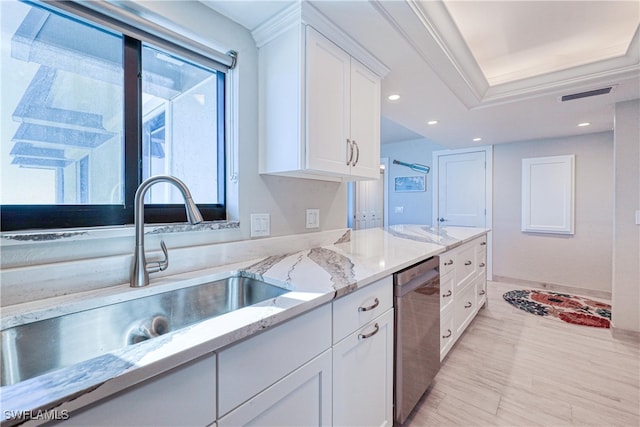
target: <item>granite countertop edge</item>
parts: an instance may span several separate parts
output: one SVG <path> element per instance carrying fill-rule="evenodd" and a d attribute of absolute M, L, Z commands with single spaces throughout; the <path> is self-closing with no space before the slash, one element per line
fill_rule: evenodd
<path fill-rule="evenodd" d="M 451 238 L 447 232 L 423 226 L 405 226 L 382 230 L 353 232 L 350 240 L 307 250 L 160 278 L 150 286 L 132 293 L 127 284 L 111 289 L 94 291 L 83 297 L 58 297 L 49 302 L 49 309 L 43 301 L 21 305 L 30 312 L 19 314 L 19 308 L 3 308 L 2 329 L 33 321 L 33 316 L 54 317 L 82 307 L 86 308 L 98 301 L 104 305 L 215 280 L 233 275 L 253 277 L 290 290 L 279 297 L 183 328 L 141 343 L 116 350 L 86 361 L 8 386 L 0 387 L 3 410 L 28 411 L 51 411 L 62 406 L 70 411 L 88 405 L 133 385 L 223 348 L 261 331 L 270 328 L 363 287 L 416 263 L 432 257 L 487 233 L 488 229 L 457 229 L 463 235 Z M 20 425 L 24 420 L 8 419 L 3 413 L 2 426 Z M 367 249 L 372 242 L 384 248 L 384 252 Z M 315 280 L 300 280 L 304 276 Z M 51 303 L 59 309 L 51 309 Z"/>

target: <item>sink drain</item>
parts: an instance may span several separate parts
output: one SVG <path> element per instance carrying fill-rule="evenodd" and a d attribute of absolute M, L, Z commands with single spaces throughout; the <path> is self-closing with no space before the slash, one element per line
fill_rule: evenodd
<path fill-rule="evenodd" d="M 127 344 L 135 344 L 164 334 L 169 332 L 169 321 L 164 315 L 157 315 L 150 319 L 145 319 L 130 329 L 127 335 Z"/>

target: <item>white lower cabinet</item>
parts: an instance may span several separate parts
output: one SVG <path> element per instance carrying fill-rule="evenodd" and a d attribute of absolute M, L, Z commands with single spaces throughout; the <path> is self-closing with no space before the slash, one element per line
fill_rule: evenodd
<path fill-rule="evenodd" d="M 486 301 L 486 234 L 461 245 L 440 255 L 440 275 L 441 293 L 440 316 L 441 331 L 440 348 L 440 356 L 441 362 L 449 351 L 475 317 L 481 307 Z"/>
<path fill-rule="evenodd" d="M 391 426 L 393 422 L 393 360 L 394 342 L 393 279 L 388 276 L 333 302 L 333 426 Z"/>
<path fill-rule="evenodd" d="M 442 361 L 452 346 L 455 341 L 454 315 L 452 307 L 448 308 L 448 309 L 441 311 L 440 328 L 440 361 Z"/>
<path fill-rule="evenodd" d="M 392 394 L 393 388 L 393 308 L 338 343 L 333 348 L 333 426 L 391 426 L 393 422 Z"/>
<path fill-rule="evenodd" d="M 319 356 L 307 363 L 246 402 L 218 421 L 218 427 L 244 426 L 331 426 L 332 400 L 331 350 L 327 350 Z"/>
<path fill-rule="evenodd" d="M 327 304 L 304 314 L 275 327 L 222 350 L 218 354 L 218 412 L 221 417 L 258 394 L 331 347 L 331 305 Z"/>
<path fill-rule="evenodd" d="M 204 426 L 214 424 L 216 417 L 216 355 L 211 354 L 150 379 L 85 408 L 70 413 L 69 419 L 60 422 L 67 426 L 151 426 L 155 427 L 166 426 Z M 108 382 L 104 386 L 108 387 Z"/>
<path fill-rule="evenodd" d="M 475 284 L 472 283 L 462 290 L 454 303 L 454 324 L 455 330 L 458 335 L 462 333 L 474 317 L 477 311 L 476 304 L 476 291 Z"/>

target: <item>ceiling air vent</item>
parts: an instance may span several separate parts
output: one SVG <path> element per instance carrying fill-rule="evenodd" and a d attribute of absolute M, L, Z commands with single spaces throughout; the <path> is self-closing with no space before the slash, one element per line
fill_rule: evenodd
<path fill-rule="evenodd" d="M 604 88 L 598 89 L 577 93 L 562 96 L 560 99 L 563 102 L 583 98 L 595 96 L 599 95 L 608 94 L 613 90 L 613 86 Z"/>

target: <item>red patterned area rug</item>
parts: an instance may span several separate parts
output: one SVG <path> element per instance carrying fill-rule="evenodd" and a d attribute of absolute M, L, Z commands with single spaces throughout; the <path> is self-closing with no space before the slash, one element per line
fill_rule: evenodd
<path fill-rule="evenodd" d="M 503 296 L 504 300 L 518 308 L 527 312 L 538 315 L 556 318 L 568 323 L 601 328 L 609 328 L 611 317 L 611 305 L 583 297 L 561 293 L 539 290 L 513 290 L 506 292 Z"/>

